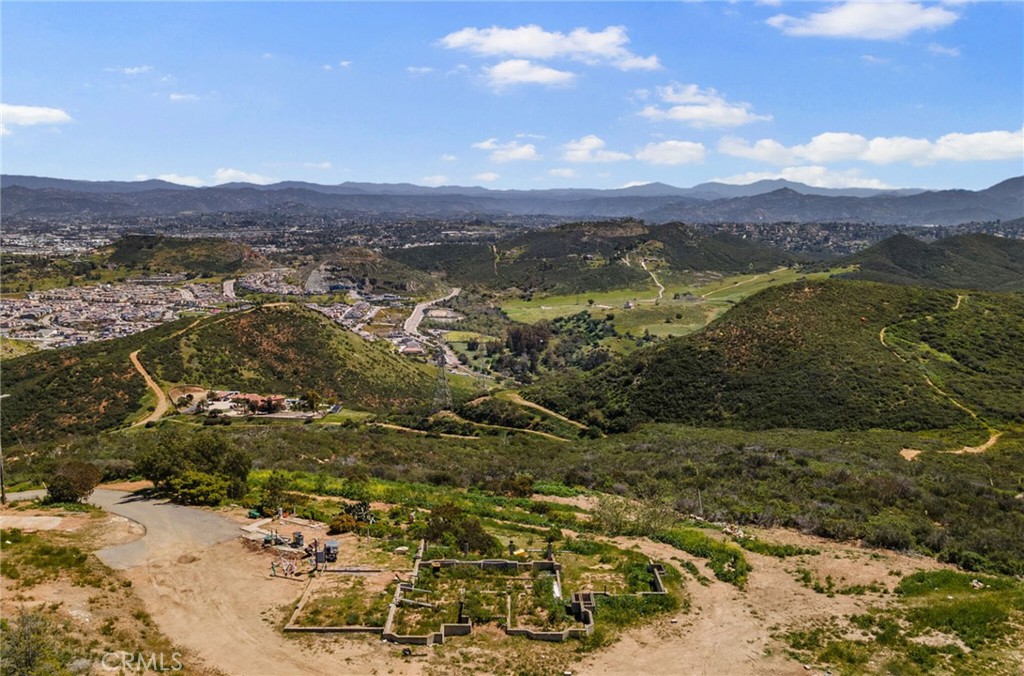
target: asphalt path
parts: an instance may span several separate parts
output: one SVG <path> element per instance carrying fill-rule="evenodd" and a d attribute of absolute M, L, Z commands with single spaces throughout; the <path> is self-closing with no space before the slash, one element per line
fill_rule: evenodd
<path fill-rule="evenodd" d="M 172 504 L 164 500 L 155 500 L 131 493 L 106 489 L 96 489 L 87 501 L 109 512 L 139 522 L 147 531 L 140 540 L 96 551 L 97 558 L 113 569 L 124 570 L 159 561 L 174 560 L 191 552 L 208 548 L 240 536 L 239 525 L 224 517 L 208 511 Z M 9 494 L 9 500 L 38 498 L 44 495 L 44 490 Z"/>

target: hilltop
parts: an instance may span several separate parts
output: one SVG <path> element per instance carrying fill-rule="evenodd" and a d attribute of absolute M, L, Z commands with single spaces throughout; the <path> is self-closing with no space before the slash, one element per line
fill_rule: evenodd
<path fill-rule="evenodd" d="M 642 286 L 650 283 L 650 275 L 640 264 L 644 259 L 667 265 L 670 269 L 730 272 L 764 271 L 803 260 L 800 256 L 786 253 L 726 234 L 703 234 L 688 226 L 677 223 L 651 226 L 628 220 L 575 223 L 523 234 L 489 245 L 457 244 L 391 250 L 387 255 L 414 268 L 442 274 L 454 285 L 472 285 L 565 293 Z"/>
<path fill-rule="evenodd" d="M 70 433 L 87 433 L 121 426 L 141 412 L 147 385 L 128 359 L 131 352 L 139 350 L 139 359 L 154 378 L 163 385 L 186 385 L 269 394 L 300 395 L 311 390 L 324 399 L 342 402 L 345 406 L 377 411 L 411 408 L 430 398 L 434 379 L 431 367 L 400 357 L 384 341 L 368 342 L 316 312 L 297 305 L 274 305 L 223 315 L 176 321 L 126 338 L 40 352 L 4 361 L 4 416 L 3 441 L 43 439 Z"/>
<path fill-rule="evenodd" d="M 860 269 L 844 276 L 850 278 L 897 284 L 944 288 L 977 289 L 1002 292 L 1011 291 L 1024 291 L 1024 241 L 976 233 L 948 237 L 929 244 L 903 234 L 893 236 L 864 251 L 837 262 L 838 265 L 856 265 Z"/>
<path fill-rule="evenodd" d="M 616 431 L 647 421 L 759 429 L 790 427 L 828 430 L 882 428 L 904 430 L 978 426 L 972 414 L 990 422 L 1019 421 L 1024 410 L 1024 371 L 1019 360 L 1019 346 L 1024 343 L 1024 298 L 1018 295 L 975 294 L 960 297 L 954 292 L 846 281 L 819 281 L 770 288 L 747 299 L 700 332 L 643 349 L 583 376 L 567 371 L 527 391 L 532 399 L 568 415 Z"/>
<path fill-rule="evenodd" d="M 218 238 L 189 238 L 131 234 L 122 237 L 113 243 L 107 264 L 121 266 L 129 270 L 143 269 L 150 272 L 183 272 L 203 276 L 234 273 L 246 267 L 263 261 L 263 257 L 246 244 Z"/>
<path fill-rule="evenodd" d="M 290 254 L 274 257 L 289 265 L 300 268 L 300 275 L 306 289 L 312 292 L 324 293 L 335 287 L 354 287 L 362 292 L 375 293 L 392 293 L 425 297 L 442 295 L 446 287 L 428 274 L 405 265 L 368 248 L 360 247 L 344 247 L 340 248 L 317 248 L 305 249 L 294 255 Z"/>

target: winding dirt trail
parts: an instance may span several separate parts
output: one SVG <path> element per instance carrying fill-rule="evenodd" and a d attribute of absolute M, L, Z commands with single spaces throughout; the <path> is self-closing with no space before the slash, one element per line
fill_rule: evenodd
<path fill-rule="evenodd" d="M 149 422 L 154 422 L 164 415 L 169 408 L 169 401 L 164 392 L 146 370 L 138 359 L 139 349 L 129 355 L 130 360 L 137 371 L 144 379 L 147 385 L 157 398 L 157 402 L 153 412 L 144 418 L 132 424 L 133 427 L 144 425 Z"/>
<path fill-rule="evenodd" d="M 996 443 L 1003 433 L 992 427 L 972 410 L 961 403 L 951 395 L 936 385 L 926 373 L 922 372 L 922 377 L 931 389 L 951 403 L 985 426 L 990 435 L 985 442 L 977 446 L 964 446 L 956 450 L 943 451 L 950 454 L 976 454 L 983 453 L 989 449 Z M 886 330 L 891 327 L 883 327 L 878 334 L 881 345 L 887 349 L 902 362 L 914 366 L 885 340 Z M 903 448 L 899 453 L 906 461 L 913 461 L 923 452 L 917 449 Z M 966 296 L 958 294 L 956 303 L 952 309 L 958 310 Z"/>
<path fill-rule="evenodd" d="M 516 404 L 534 409 L 580 429 L 589 429 L 586 425 L 570 419 L 553 411 L 533 402 L 527 400 L 517 393 L 512 392 L 503 393 L 497 398 L 504 398 Z"/>
<path fill-rule="evenodd" d="M 645 260 L 641 259 L 640 264 L 643 269 L 649 274 L 655 284 L 658 288 L 658 294 L 656 298 L 647 302 L 651 302 L 656 303 L 664 297 L 665 288 L 655 275 L 653 271 L 648 268 Z"/>

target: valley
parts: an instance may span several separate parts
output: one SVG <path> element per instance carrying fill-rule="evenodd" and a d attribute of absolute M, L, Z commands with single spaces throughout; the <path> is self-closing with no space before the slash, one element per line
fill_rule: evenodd
<path fill-rule="evenodd" d="M 46 623 L 63 623 L 76 637 L 73 655 L 96 661 L 96 630 L 80 619 L 121 585 L 148 619 L 122 630 L 147 645 L 173 645 L 191 674 L 309 672 L 328 664 L 375 673 L 656 673 L 685 662 L 688 673 L 1010 673 L 1021 657 L 1024 459 L 1024 307 L 1014 277 L 1023 257 L 1017 241 L 970 234 L 924 245 L 900 236 L 854 254 L 825 260 L 679 224 L 653 225 L 628 220 L 576 223 L 496 237 L 493 243 L 438 242 L 406 248 L 237 246 L 229 241 L 132 236 L 76 256 L 79 274 L 61 257 L 22 262 L 3 299 L 13 318 L 49 329 L 48 315 L 20 308 L 72 293 L 100 325 L 104 304 L 131 288 L 182 301 L 141 330 L 85 334 L 72 346 L 19 342 L 26 330 L 6 325 L 2 393 L 6 486 L 38 489 L 77 460 L 93 467 L 104 483 L 92 501 L 117 515 L 138 508 L 148 544 L 103 550 L 92 535 L 17 532 L 3 584 Z M 33 572 L 56 546 L 74 547 L 96 572 L 96 602 L 55 602 L 80 574 L 59 573 L 41 587 Z M 312 541 L 340 538 L 346 579 L 272 539 L 294 531 Z M 509 559 L 520 574 L 485 575 L 457 562 L 449 581 L 437 561 Z M 0 510 L 0 522 L 24 514 L 70 516 L 76 507 L 42 501 Z M 180 502 L 199 526 L 186 532 L 144 515 Z M 556 644 L 513 635 L 520 630 L 563 632 L 587 631 Z M 550 543 L 558 577 L 525 571 Z M 646 597 L 650 565 L 665 571 L 666 596 Z M 224 534 L 215 542 L 197 538 L 209 521 Z M 587 616 L 571 598 L 599 598 Z M 219 648 L 225 635 L 242 649 L 226 656 Z M 368 634 L 337 633 L 368 622 Z M 402 649 L 405 638 L 429 644 Z"/>

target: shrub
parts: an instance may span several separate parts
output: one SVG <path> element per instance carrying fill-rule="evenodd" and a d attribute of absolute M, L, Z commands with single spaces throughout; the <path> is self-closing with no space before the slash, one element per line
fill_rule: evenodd
<path fill-rule="evenodd" d="M 63 464 L 54 474 L 47 487 L 48 493 L 47 497 L 50 502 L 80 502 L 89 496 L 100 481 L 101 473 L 94 465 L 76 460 L 72 460 Z"/>
<path fill-rule="evenodd" d="M 189 470 L 171 479 L 168 487 L 175 501 L 187 505 L 196 505 L 217 506 L 228 498 L 228 481 L 221 477 L 194 470 Z"/>

